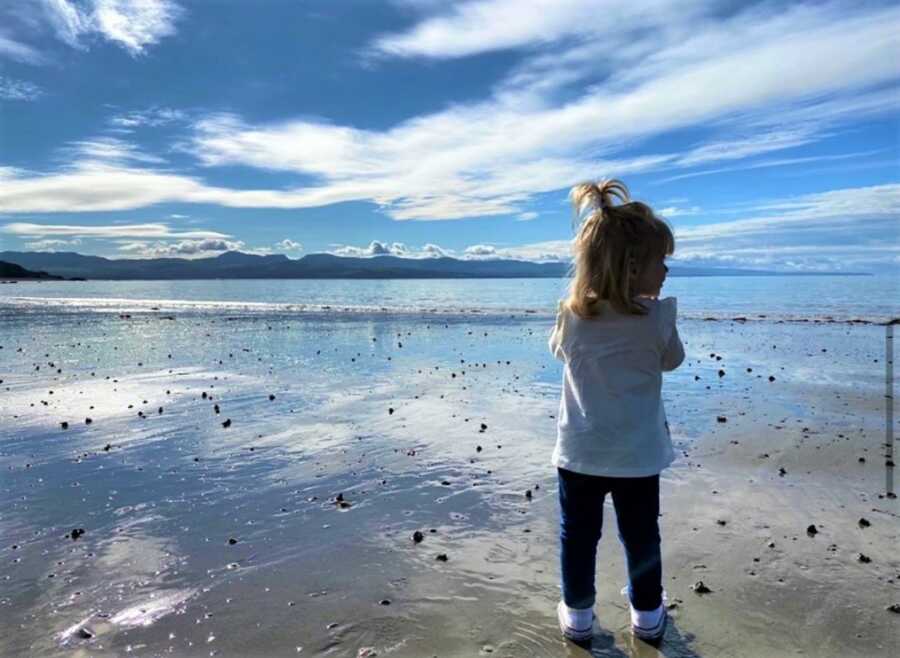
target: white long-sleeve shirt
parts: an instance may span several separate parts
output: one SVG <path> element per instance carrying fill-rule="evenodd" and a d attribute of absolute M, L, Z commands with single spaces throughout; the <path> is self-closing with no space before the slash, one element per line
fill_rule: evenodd
<path fill-rule="evenodd" d="M 550 352 L 565 364 L 557 427 L 557 441 L 551 460 L 553 466 L 585 474 L 615 477 L 640 477 L 658 474 L 672 462 L 675 457 L 661 395 L 662 372 L 676 369 L 684 359 L 684 350 L 676 326 L 677 298 L 669 297 L 661 300 L 641 298 L 649 312 L 645 316 L 619 314 L 605 301 L 600 315 L 590 319 L 582 319 L 560 302 L 556 323 L 549 339 Z"/>

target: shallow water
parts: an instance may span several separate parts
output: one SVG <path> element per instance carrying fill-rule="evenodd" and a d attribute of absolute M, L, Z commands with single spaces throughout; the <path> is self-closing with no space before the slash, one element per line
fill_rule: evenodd
<path fill-rule="evenodd" d="M 393 655 L 570 655 L 554 627 L 552 612 L 558 596 L 555 547 L 555 474 L 550 466 L 561 366 L 546 353 L 547 317 L 310 315 L 188 312 L 138 315 L 46 309 L 0 315 L 0 408 L 2 484 L 0 488 L 0 655 L 158 655 L 297 655 L 354 656 L 365 645 Z M 811 410 L 809 400 L 845 390 L 876 398 L 883 392 L 884 327 L 866 325 L 685 321 L 681 329 L 689 359 L 666 378 L 664 396 L 676 444 L 687 453 L 696 439 L 722 430 L 716 415 L 789 414 L 846 424 L 867 441 L 884 427 L 879 413 L 847 416 L 839 404 Z M 668 640 L 676 656 L 695 656 L 693 635 L 673 625 Z M 611 656 L 627 641 L 620 627 L 603 639 Z M 683 459 L 666 475 L 667 487 L 680 487 L 686 466 Z M 74 527 L 86 531 L 75 540 L 66 536 Z"/>

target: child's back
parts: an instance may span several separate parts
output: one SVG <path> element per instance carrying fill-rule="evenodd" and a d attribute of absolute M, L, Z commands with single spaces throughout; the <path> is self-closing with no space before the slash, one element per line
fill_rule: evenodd
<path fill-rule="evenodd" d="M 639 301 L 647 310 L 647 315 L 620 314 L 608 303 L 598 303 L 599 316 L 588 319 L 581 318 L 561 302 L 556 324 L 549 340 L 550 350 L 565 366 L 559 413 L 557 443 L 551 460 L 555 466 L 581 473 L 614 477 L 637 477 L 657 474 L 672 462 L 674 455 L 661 396 L 662 372 L 675 369 L 683 361 L 684 352 L 676 327 L 677 301 L 673 296 L 662 300 L 643 298 Z"/>

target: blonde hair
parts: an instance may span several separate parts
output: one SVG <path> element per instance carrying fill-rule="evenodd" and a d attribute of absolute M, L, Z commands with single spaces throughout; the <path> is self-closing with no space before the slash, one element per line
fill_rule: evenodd
<path fill-rule="evenodd" d="M 567 306 L 580 317 L 590 318 L 600 314 L 601 301 L 607 301 L 618 313 L 643 315 L 647 313 L 647 308 L 634 298 L 634 272 L 629 272 L 629 268 L 641 273 L 654 259 L 675 253 L 674 235 L 666 222 L 656 216 L 650 207 L 641 202 L 631 200 L 627 187 L 620 180 L 613 179 L 578 184 L 571 189 L 570 196 L 574 210 L 576 235 L 573 242 L 573 259 Z M 614 197 L 622 203 L 613 205 Z"/>

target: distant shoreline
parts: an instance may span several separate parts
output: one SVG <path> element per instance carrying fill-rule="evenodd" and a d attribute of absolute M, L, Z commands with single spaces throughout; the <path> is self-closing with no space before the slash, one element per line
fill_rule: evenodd
<path fill-rule="evenodd" d="M 460 259 L 448 257 L 410 258 L 385 255 L 366 258 L 337 256 L 326 253 L 311 253 L 293 261 L 283 254 L 259 255 L 230 250 L 214 257 L 193 259 L 173 258 L 131 259 L 113 259 L 70 252 L 24 252 L 0 251 L 0 262 L 6 261 L 10 268 L 48 272 L 61 277 L 119 281 L 132 280 L 300 280 L 465 279 L 564 279 L 570 276 L 571 263 L 562 261 L 535 262 L 510 259 Z M 668 277 L 749 276 L 873 276 L 872 272 L 788 272 L 730 267 L 709 267 L 672 263 Z M 0 270 L 0 275 L 16 277 L 26 272 Z"/>
<path fill-rule="evenodd" d="M 64 279 L 30 278 L 9 278 L 0 280 L 0 284 L 24 282 L 57 282 L 61 281 L 74 282 L 97 281 L 209 281 L 214 280 L 251 281 L 328 280 L 487 280 L 510 279 L 557 279 L 566 277 L 542 275 L 492 276 L 469 276 L 465 275 L 451 276 L 432 276 L 428 275 L 414 276 L 301 276 L 279 277 L 224 277 L 220 276 L 196 277 L 83 277 Z M 768 278 L 784 276 L 793 277 L 818 276 L 878 276 L 874 273 L 866 272 L 775 272 L 771 273 L 756 273 L 738 274 L 734 273 L 676 274 L 669 274 L 667 278 L 702 278 L 717 277 L 748 278 L 759 277 Z"/>

